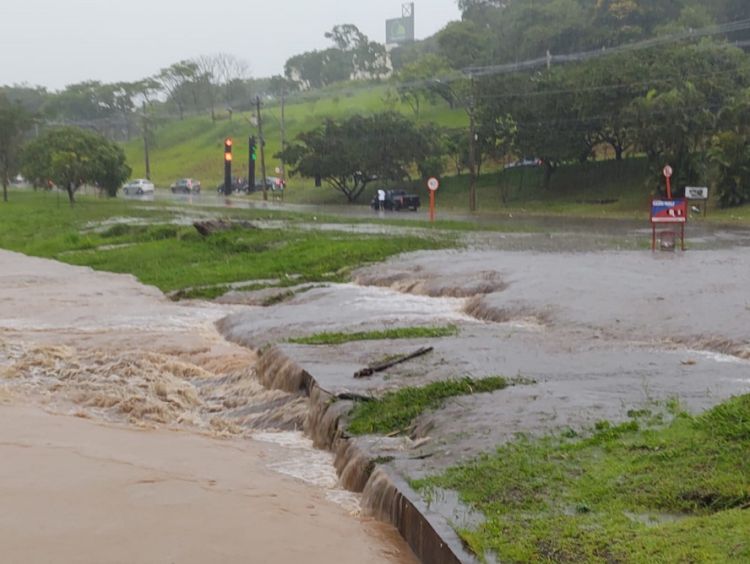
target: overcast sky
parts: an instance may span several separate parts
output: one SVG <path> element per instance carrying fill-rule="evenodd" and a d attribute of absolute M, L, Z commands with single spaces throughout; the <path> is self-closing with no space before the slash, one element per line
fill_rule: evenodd
<path fill-rule="evenodd" d="M 91 79 L 104 82 L 133 81 L 154 74 L 160 69 L 180 60 L 220 52 L 230 53 L 248 61 L 252 76 L 259 77 L 283 73 L 284 62 L 291 56 L 305 51 L 327 47 L 331 43 L 322 36 L 336 24 L 353 23 L 373 40 L 385 42 L 385 19 L 401 16 L 401 0 L 137 0 L 0 0 L 0 84 L 26 83 L 60 89 L 69 84 Z M 429 36 L 460 16 L 455 0 L 415 0 L 416 38 Z"/>

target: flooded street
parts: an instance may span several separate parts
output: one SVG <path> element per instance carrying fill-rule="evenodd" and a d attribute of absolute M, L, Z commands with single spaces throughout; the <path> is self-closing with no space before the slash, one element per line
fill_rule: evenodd
<path fill-rule="evenodd" d="M 633 409 L 661 410 L 672 400 L 693 412 L 704 410 L 733 395 L 750 392 L 750 296 L 745 283 L 750 277 L 750 249 L 741 245 L 727 250 L 719 243 L 716 249 L 678 253 L 654 253 L 647 251 L 550 252 L 476 249 L 418 252 L 355 272 L 357 284 L 314 289 L 271 309 L 263 319 L 244 311 L 231 314 L 218 325 L 229 340 L 257 347 L 276 342 L 276 348 L 312 375 L 323 389 L 335 395 L 370 394 L 452 378 L 501 375 L 519 382 L 505 390 L 461 397 L 421 416 L 405 437 L 373 437 L 358 440 L 375 457 L 396 457 L 387 465 L 406 478 L 425 475 L 488 451 L 520 434 L 539 435 L 570 429 L 580 433 L 602 420 L 623 421 Z M 319 332 L 344 332 L 456 323 L 459 335 L 444 338 L 362 342 L 323 347 L 286 344 L 282 335 L 303 336 Z M 404 354 L 429 344 L 434 352 L 361 380 L 352 376 L 358 370 L 392 354 Z"/>
<path fill-rule="evenodd" d="M 0 539 L 17 561 L 44 561 L 52 554 L 75 555 L 83 544 L 88 562 L 121 562 L 132 554 L 143 561 L 299 561 L 411 562 L 414 557 L 395 529 L 367 516 L 372 515 L 396 525 L 413 546 L 450 548 L 460 561 L 466 559 L 450 525 L 475 519 L 449 491 L 430 507 L 409 488 L 409 480 L 434 474 L 520 436 L 587 431 L 600 421 L 625 422 L 633 410 L 664 411 L 671 402 L 697 413 L 731 396 L 750 392 L 750 298 L 744 281 L 750 279 L 750 238 L 746 230 L 701 226 L 693 232 L 688 253 L 642 251 L 649 234 L 632 222 L 551 224 L 544 230 L 462 233 L 460 249 L 410 253 L 354 271 L 351 283 L 315 285 L 267 308 L 258 306 L 268 290 L 247 291 L 237 288 L 213 302 L 173 302 L 131 276 L 101 272 L 0 251 L 0 456 L 12 462 L 2 467 L 0 500 L 19 506 L 18 514 L 2 522 Z M 419 416 L 403 435 L 348 437 L 344 429 L 353 398 L 450 379 L 501 375 L 512 385 L 496 392 L 457 397 Z M 353 332 L 437 325 L 456 326 L 456 335 L 434 339 L 369 340 L 326 346 L 291 344 L 288 339 L 323 332 Z M 366 378 L 353 378 L 365 366 L 427 346 L 434 347 L 429 353 Z M 302 227 L 377 232 L 372 225 L 309 225 Z M 135 554 L 127 539 L 141 537 Z"/>
<path fill-rule="evenodd" d="M 358 498 L 338 487 L 331 454 L 316 450 L 300 431 L 307 401 L 299 395 L 263 388 L 254 377 L 255 354 L 246 348 L 228 343 L 214 329 L 215 320 L 244 308 L 201 303 L 179 304 L 168 301 L 158 290 L 141 285 L 132 276 L 102 273 L 0 250 L 0 500 L 3 506 L 15 508 L 0 518 L 0 540 L 4 561 L 148 562 L 329 561 L 412 562 L 411 554 L 392 528 L 359 516 Z"/>

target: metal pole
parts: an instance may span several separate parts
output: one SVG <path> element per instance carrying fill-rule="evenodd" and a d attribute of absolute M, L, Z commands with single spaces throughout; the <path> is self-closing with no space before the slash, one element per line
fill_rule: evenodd
<path fill-rule="evenodd" d="M 281 140 L 281 147 L 282 155 L 280 164 L 281 174 L 282 179 L 286 180 L 285 163 L 283 157 L 283 152 L 286 146 L 285 137 L 285 88 L 282 84 L 281 97 L 281 122 L 280 126 Z"/>
<path fill-rule="evenodd" d="M 261 108 L 259 96 L 256 96 L 256 105 L 258 125 L 258 130 L 259 138 L 258 142 L 260 146 L 261 168 L 263 191 L 263 199 L 268 200 L 267 191 L 266 168 L 265 166 L 264 141 L 262 126 L 262 120 L 260 106 Z"/>
<path fill-rule="evenodd" d="M 146 179 L 151 180 L 151 174 L 149 154 L 148 133 L 148 122 L 146 114 L 146 104 L 144 100 L 142 107 L 143 113 L 144 148 L 145 158 L 145 173 Z"/>
<path fill-rule="evenodd" d="M 469 138 L 469 170 L 470 174 L 469 181 L 469 210 L 472 212 L 476 211 L 476 165 L 475 150 L 476 136 L 475 107 L 474 78 L 472 75 L 471 80 L 471 96 L 469 112 L 470 123 Z"/>

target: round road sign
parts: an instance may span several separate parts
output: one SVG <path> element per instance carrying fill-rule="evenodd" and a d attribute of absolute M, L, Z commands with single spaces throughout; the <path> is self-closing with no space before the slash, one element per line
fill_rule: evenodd
<path fill-rule="evenodd" d="M 673 170 L 671 166 L 670 165 L 666 165 L 663 170 L 663 174 L 666 178 L 670 178 L 672 175 L 673 174 Z"/>
<path fill-rule="evenodd" d="M 430 177 L 427 182 L 427 186 L 431 191 L 435 191 L 438 190 L 440 184 L 439 183 L 438 179 L 434 177 Z"/>

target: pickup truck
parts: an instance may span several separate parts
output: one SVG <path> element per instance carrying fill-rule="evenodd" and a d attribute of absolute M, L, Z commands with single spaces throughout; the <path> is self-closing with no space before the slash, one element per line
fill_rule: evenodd
<path fill-rule="evenodd" d="M 385 199 L 383 203 L 385 209 L 388 210 L 399 211 L 403 209 L 408 209 L 415 212 L 420 206 L 420 200 L 418 195 L 408 193 L 404 190 L 385 190 Z M 373 198 L 370 205 L 374 210 L 378 210 L 380 205 L 377 194 Z"/>

